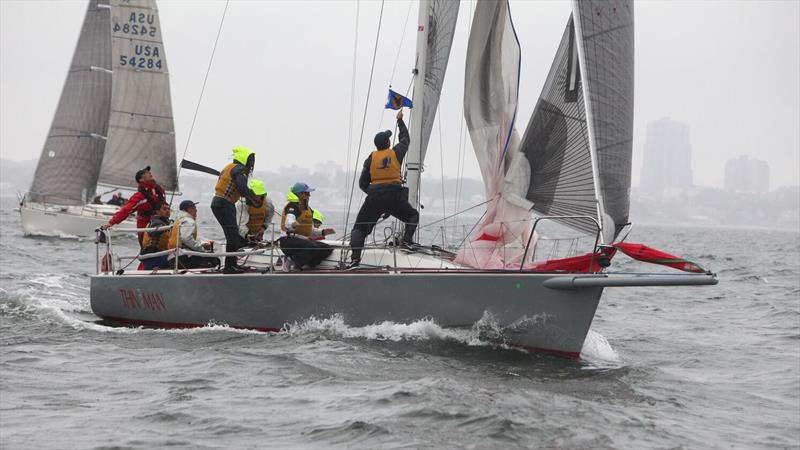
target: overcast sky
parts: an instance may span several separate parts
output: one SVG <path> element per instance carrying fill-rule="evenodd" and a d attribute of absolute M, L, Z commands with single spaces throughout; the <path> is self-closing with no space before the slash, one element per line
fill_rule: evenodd
<path fill-rule="evenodd" d="M 800 2 L 795 0 L 772 1 L 641 1 L 635 3 L 636 65 L 633 184 L 638 185 L 647 123 L 665 116 L 691 125 L 692 159 L 695 185 L 722 186 L 725 160 L 744 154 L 769 161 L 772 187 L 800 184 Z M 220 168 L 228 159 L 233 145 L 250 145 L 258 154 L 257 168 L 266 170 L 294 164 L 311 167 L 346 162 L 357 3 L 350 1 L 231 1 L 187 157 Z M 54 113 L 80 29 L 87 1 L 0 0 L 0 157 L 15 160 L 38 158 Z M 184 148 L 225 1 L 160 0 L 159 7 L 170 75 L 179 158 Z M 404 93 L 411 79 L 417 10 L 406 0 L 386 1 L 361 157 L 369 150 L 375 131 L 392 126 L 392 114 L 382 109 L 389 83 Z M 570 12 L 569 1 L 516 1 L 510 3 L 523 54 L 518 128 L 521 134 L 532 112 Z M 464 0 L 440 107 L 441 139 L 436 124 L 428 152 L 425 171 L 434 176 L 455 176 L 462 116 L 464 59 L 472 2 Z M 353 158 L 363 113 L 381 2 L 361 1 L 356 71 Z M 470 147 L 466 160 L 466 175 L 479 178 L 479 172 Z"/>

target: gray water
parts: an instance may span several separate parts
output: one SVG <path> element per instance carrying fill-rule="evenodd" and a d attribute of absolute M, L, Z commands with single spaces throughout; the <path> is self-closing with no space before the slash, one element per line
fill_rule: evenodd
<path fill-rule="evenodd" d="M 579 361 L 523 352 L 486 342 L 475 331 L 443 329 L 428 319 L 410 324 L 383 323 L 361 328 L 349 327 L 338 318 L 322 318 L 298 324 L 288 333 L 262 333 L 232 330 L 221 326 L 176 331 L 118 328 L 98 325 L 89 307 L 89 277 L 95 266 L 92 242 L 57 238 L 23 238 L 13 202 L 4 198 L 0 214 L 0 442 L 1 448 L 329 448 L 333 447 L 488 448 L 800 448 L 800 233 L 700 228 L 637 227 L 630 239 L 691 258 L 719 273 L 719 286 L 698 288 L 623 288 L 606 290 Z M 641 270 L 649 268 L 617 256 L 614 270 Z M 213 222 L 201 221 L 215 237 Z"/>

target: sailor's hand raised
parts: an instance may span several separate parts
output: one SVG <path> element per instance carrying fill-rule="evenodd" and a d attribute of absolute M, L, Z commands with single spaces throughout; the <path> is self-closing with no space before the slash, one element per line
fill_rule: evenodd
<path fill-rule="evenodd" d="M 322 230 L 322 235 L 325 236 L 331 235 L 336 233 L 335 229 L 333 228 L 326 228 Z"/>
<path fill-rule="evenodd" d="M 102 225 L 99 228 L 104 231 L 111 227 L 111 225 L 107 223 Z"/>
<path fill-rule="evenodd" d="M 402 109 L 400 109 L 397 114 L 396 117 L 398 121 L 403 119 L 403 113 Z"/>

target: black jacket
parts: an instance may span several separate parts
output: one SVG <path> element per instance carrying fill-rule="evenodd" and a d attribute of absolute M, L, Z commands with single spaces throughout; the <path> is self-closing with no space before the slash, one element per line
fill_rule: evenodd
<path fill-rule="evenodd" d="M 398 138 L 398 142 L 393 148 L 397 157 L 398 161 L 402 164 L 404 158 L 408 150 L 410 143 L 410 138 L 408 130 L 403 120 L 401 119 L 397 121 L 399 133 Z M 365 159 L 359 181 L 359 188 L 364 192 L 368 194 L 370 189 L 371 179 L 370 170 L 372 154 Z M 380 188 L 385 188 L 396 189 L 397 185 L 380 185 Z"/>

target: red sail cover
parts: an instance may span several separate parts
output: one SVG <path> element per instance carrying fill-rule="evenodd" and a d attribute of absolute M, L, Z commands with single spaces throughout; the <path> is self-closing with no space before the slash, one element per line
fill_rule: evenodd
<path fill-rule="evenodd" d="M 528 270 L 539 272 L 574 272 L 583 273 L 598 272 L 603 268 L 600 264 L 600 260 L 604 255 L 610 261 L 616 251 L 614 248 L 604 247 L 601 251 L 595 254 L 589 253 L 572 257 L 536 262 Z"/>
<path fill-rule="evenodd" d="M 704 273 L 707 271 L 698 265 L 690 261 L 652 248 L 642 244 L 634 243 L 617 243 L 613 246 L 618 249 L 630 257 L 640 261 L 664 265 L 687 272 Z"/>

